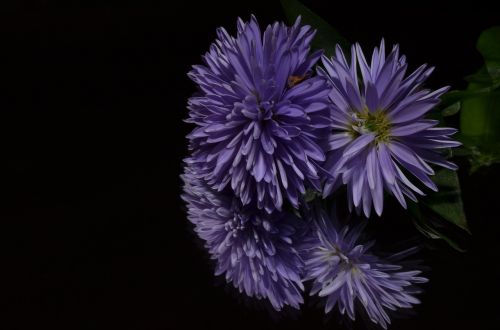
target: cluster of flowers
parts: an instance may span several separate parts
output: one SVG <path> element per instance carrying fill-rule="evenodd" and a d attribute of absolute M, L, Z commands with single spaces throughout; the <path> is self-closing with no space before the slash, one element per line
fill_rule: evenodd
<path fill-rule="evenodd" d="M 418 270 L 408 270 L 402 261 L 413 249 L 382 258 L 372 253 L 372 242 L 367 243 L 362 240 L 363 225 L 346 225 L 316 205 L 305 202 L 306 189 L 316 191 L 326 198 L 344 184 L 347 189 L 349 209 L 369 218 L 372 208 L 380 216 L 383 211 L 384 192 L 393 196 L 406 208 L 406 198 L 416 201 L 424 192 L 409 179 L 417 180 L 432 190 L 438 189 L 428 176 L 435 173 L 429 163 L 455 170 L 455 165 L 444 158 L 440 149 L 458 146 L 451 138 L 454 129 L 436 127 L 438 121 L 423 118 L 438 102 L 447 87 L 434 91 L 423 89 L 422 84 L 433 70 L 423 65 L 407 76 L 405 56 L 400 56 L 396 45 L 386 56 L 384 41 L 374 51 L 369 64 L 359 45 L 353 45 L 348 61 L 339 46 L 331 59 L 322 55 L 322 51 L 310 52 L 310 44 L 316 32 L 309 26 L 302 25 L 299 18 L 291 28 L 280 22 L 270 25 L 262 32 L 253 16 L 249 22 L 238 20 L 236 38 L 222 28 L 217 30 L 217 39 L 204 56 L 204 64 L 194 66 L 189 76 L 199 87 L 199 92 L 188 100 L 189 122 L 196 126 L 188 136 L 191 153 L 185 161 L 183 198 L 187 205 L 188 217 L 216 263 L 216 275 L 224 275 L 227 281 L 249 296 L 268 299 L 277 311 L 288 305 L 298 309 L 303 302 L 304 282 L 311 282 L 310 294 L 324 297 L 326 313 L 337 306 L 339 311 L 355 319 L 355 306 L 360 306 L 372 321 L 385 327 L 391 322 L 387 311 L 399 308 L 409 308 L 418 303 L 416 284 L 426 282 Z"/>

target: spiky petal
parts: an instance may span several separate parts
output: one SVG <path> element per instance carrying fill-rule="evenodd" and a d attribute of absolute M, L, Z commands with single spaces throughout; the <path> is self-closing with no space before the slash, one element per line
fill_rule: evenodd
<path fill-rule="evenodd" d="M 219 191 L 229 186 L 245 205 L 252 203 L 271 214 L 275 209 L 281 210 L 284 200 L 288 200 L 297 209 L 307 186 L 320 190 L 319 166 L 325 159 L 323 148 L 328 138 L 331 120 L 328 96 L 329 88 L 325 78 L 313 76 L 312 68 L 321 55 L 321 51 L 309 54 L 310 43 L 315 33 L 310 26 L 302 26 L 299 18 L 291 28 L 281 23 L 270 24 L 262 34 L 256 19 L 252 16 L 250 22 L 244 22 L 239 18 L 237 36 L 233 37 L 223 28 L 217 29 L 218 38 L 204 57 L 204 65 L 195 65 L 189 75 L 199 86 L 199 94 L 189 99 L 189 120 L 197 126 L 188 137 L 191 141 L 192 161 L 200 167 L 200 173 L 209 184 Z"/>
<path fill-rule="evenodd" d="M 383 259 L 372 254 L 370 250 L 374 242 L 363 243 L 361 237 L 365 222 L 353 227 L 340 225 L 335 216 L 329 217 L 324 210 L 316 209 L 313 215 L 313 228 L 308 243 L 303 245 L 302 254 L 306 268 L 305 280 L 312 280 L 313 284 L 310 294 L 325 298 L 325 313 L 330 312 L 336 305 L 341 314 L 346 314 L 354 321 L 356 314 L 356 304 L 360 305 L 372 321 L 386 328 L 390 321 L 388 310 L 395 310 L 399 308 L 411 308 L 420 301 L 414 295 L 420 291 L 413 285 L 423 283 L 428 280 L 420 276 L 421 271 L 404 269 L 400 261 L 416 249 L 410 249 Z"/>
<path fill-rule="evenodd" d="M 405 56 L 399 56 L 399 47 L 395 45 L 387 57 L 383 40 L 379 48 L 375 48 L 369 65 L 358 43 L 353 46 L 351 52 L 351 62 L 348 63 L 341 49 L 337 47 L 336 55 L 331 58 L 322 57 L 324 69 L 318 69 L 320 75 L 328 78 L 332 87 L 330 98 L 333 103 L 333 124 L 327 152 L 327 160 L 324 167 L 330 174 L 325 180 L 323 195 L 328 196 L 337 188 L 343 184 L 347 185 L 349 203 L 369 217 L 373 205 L 377 214 L 381 216 L 383 209 L 383 195 L 385 191 L 396 197 L 402 206 L 406 208 L 406 197 L 416 202 L 416 195 L 424 195 L 423 191 L 414 184 L 407 175 L 408 173 L 425 186 L 433 190 L 438 190 L 430 178 L 435 172 L 428 164 L 433 164 L 455 170 L 456 165 L 446 160 L 441 150 L 461 145 L 449 137 L 456 132 L 456 129 L 437 127 L 438 121 L 424 118 L 426 114 L 440 102 L 439 97 L 449 89 L 445 87 L 434 91 L 423 89 L 422 85 L 434 69 L 423 65 L 410 75 L 406 75 L 407 66 Z"/>
<path fill-rule="evenodd" d="M 228 283 L 232 283 L 234 287 L 252 297 L 268 299 L 276 310 L 281 310 L 286 304 L 298 309 L 303 300 L 302 295 L 303 287 L 301 277 L 303 269 L 303 263 L 298 253 L 294 247 L 301 234 L 297 229 L 300 223 L 294 215 L 276 211 L 270 215 L 250 205 L 243 206 L 239 200 L 230 193 L 218 192 L 207 185 L 193 166 L 187 166 L 182 177 L 184 184 L 184 193 L 182 197 L 187 204 L 188 218 L 195 226 L 195 230 L 199 237 L 205 241 L 205 245 L 212 258 L 216 261 L 216 275 L 224 275 Z"/>

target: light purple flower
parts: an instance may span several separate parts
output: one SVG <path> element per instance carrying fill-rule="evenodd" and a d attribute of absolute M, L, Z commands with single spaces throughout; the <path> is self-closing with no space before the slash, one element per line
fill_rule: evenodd
<path fill-rule="evenodd" d="M 205 65 L 195 65 L 188 76 L 199 85 L 199 94 L 189 99 L 189 118 L 187 122 L 195 124 L 196 128 L 189 135 L 192 159 L 209 185 L 220 191 L 229 185 L 245 206 L 251 203 L 271 214 L 275 209 L 281 210 L 284 200 L 288 200 L 297 209 L 307 186 L 320 190 L 319 164 L 325 160 L 323 148 L 328 139 L 331 121 L 328 97 L 329 89 L 326 79 L 312 75 L 314 66 L 322 52 L 309 53 L 310 43 L 315 33 L 310 26 L 301 26 L 299 18 L 291 28 L 279 23 L 270 24 L 262 34 L 256 19 L 252 16 L 250 22 L 238 20 L 236 37 L 231 37 L 223 27 L 217 30 L 218 38 L 203 58 Z"/>
<path fill-rule="evenodd" d="M 295 247 L 298 239 L 302 236 L 302 232 L 297 229 L 301 222 L 294 215 L 276 211 L 271 214 L 261 211 L 251 205 L 243 206 L 239 200 L 230 193 L 216 191 L 207 185 L 194 166 L 187 166 L 182 177 L 184 184 L 184 193 L 182 197 L 187 204 L 188 218 L 195 226 L 195 230 L 199 237 L 205 241 L 205 245 L 212 258 L 216 261 L 215 275 L 225 275 L 226 281 L 251 297 L 268 299 L 276 310 L 281 310 L 286 304 L 298 309 L 303 300 L 302 295 L 303 287 L 301 278 L 303 270 L 303 263 Z"/>
<path fill-rule="evenodd" d="M 424 195 L 421 189 L 414 185 L 408 176 L 408 173 L 433 191 L 437 191 L 437 187 L 429 177 L 435 173 L 428 163 L 451 169 L 457 169 L 456 165 L 446 160 L 440 151 L 444 149 L 461 145 L 449 137 L 457 131 L 455 129 L 436 127 L 438 120 L 423 119 L 427 113 L 439 103 L 439 97 L 448 90 L 448 86 L 432 92 L 421 86 L 434 69 L 421 66 L 411 74 L 406 76 L 407 65 L 404 56 L 399 56 L 399 48 L 395 45 L 387 57 L 383 40 L 379 48 L 375 48 L 369 65 L 358 43 L 352 47 L 350 65 L 346 60 L 341 49 L 337 47 L 336 55 L 330 59 L 323 57 L 324 70 L 319 68 L 319 74 L 328 78 L 332 86 L 330 97 L 334 105 L 333 116 L 333 128 L 328 147 L 327 160 L 324 167 L 332 175 L 325 180 L 323 195 L 328 196 L 343 183 L 347 185 L 349 204 L 359 210 L 363 209 L 365 215 L 369 217 L 373 205 L 377 214 L 381 215 L 383 208 L 383 196 L 384 190 L 395 196 L 402 206 L 406 208 L 405 196 L 416 202 L 416 195 Z"/>
<path fill-rule="evenodd" d="M 409 308 L 421 302 L 413 295 L 420 292 L 413 284 L 428 282 L 426 278 L 420 277 L 421 270 L 409 270 L 403 269 L 402 260 L 416 249 L 410 249 L 393 255 L 384 259 L 378 257 L 369 252 L 374 242 L 362 243 L 361 237 L 366 221 L 351 228 L 347 226 L 341 226 L 335 216 L 329 218 L 324 210 L 316 209 L 313 216 L 313 227 L 309 242 L 303 245 L 302 255 L 306 268 L 306 274 L 304 280 L 313 280 L 313 284 L 310 294 L 325 298 L 325 313 L 330 312 L 336 305 L 341 314 L 347 314 L 353 321 L 356 315 L 355 306 L 362 307 L 372 322 L 379 324 L 385 329 L 390 322 L 388 310 L 395 310 L 399 308 Z"/>

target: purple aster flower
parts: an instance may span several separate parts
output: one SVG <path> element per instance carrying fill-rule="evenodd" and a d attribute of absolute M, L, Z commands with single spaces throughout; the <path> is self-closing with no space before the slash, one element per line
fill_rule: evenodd
<path fill-rule="evenodd" d="M 355 206 L 358 211 L 362 209 L 368 218 L 373 204 L 377 214 L 381 215 L 383 208 L 383 190 L 395 196 L 402 206 L 406 208 L 405 196 L 416 202 L 415 194 L 424 195 L 422 191 L 409 180 L 409 173 L 430 189 L 437 191 L 437 187 L 429 178 L 434 172 L 429 163 L 456 170 L 456 165 L 446 160 L 439 151 L 445 148 L 455 147 L 461 145 L 449 137 L 457 131 L 455 129 L 436 127 L 438 120 L 424 119 L 424 115 L 439 103 L 439 97 L 448 90 L 448 86 L 432 92 L 422 88 L 422 84 L 434 70 L 423 64 L 416 71 L 405 77 L 407 66 L 404 55 L 400 57 L 397 44 L 386 58 L 383 40 L 379 49 L 375 48 L 369 65 L 359 45 L 352 46 L 350 65 L 346 60 L 341 49 L 337 47 L 336 55 L 330 59 L 323 57 L 324 70 L 320 68 L 319 74 L 328 78 L 332 86 L 330 98 L 334 104 L 332 133 L 330 137 L 325 168 L 332 175 L 325 180 L 323 195 L 327 196 L 343 183 L 347 185 L 349 204 Z M 361 80 L 358 76 L 358 67 L 361 74 Z"/>
<path fill-rule="evenodd" d="M 339 224 L 335 216 L 331 218 L 326 215 L 325 211 L 317 209 L 313 213 L 313 228 L 308 242 L 300 252 L 305 262 L 306 272 L 304 280 L 314 280 L 310 295 L 318 294 L 326 299 L 325 312 L 329 312 L 337 305 L 341 315 L 346 313 L 353 321 L 355 317 L 355 303 L 359 302 L 372 322 L 378 323 L 385 329 L 390 322 L 388 310 L 395 310 L 399 308 L 411 308 L 413 304 L 421 303 L 413 295 L 420 292 L 413 284 L 427 282 L 426 278 L 418 276 L 422 271 L 416 270 L 408 271 L 403 268 L 401 260 L 417 249 L 410 249 L 393 255 L 384 259 L 377 257 L 369 251 L 375 242 L 361 243 L 361 237 L 365 222 L 351 228 Z"/>
<path fill-rule="evenodd" d="M 188 212 L 188 218 L 195 226 L 195 230 L 199 237 L 204 240 L 212 259 L 216 260 L 216 275 L 225 274 L 225 279 L 241 292 L 245 292 L 249 297 L 268 298 L 275 310 L 281 310 L 286 304 L 298 309 L 303 300 L 301 293 L 303 289 L 301 277 L 303 269 L 303 263 L 294 246 L 300 234 L 297 228 L 299 221 L 295 216 L 276 211 L 269 214 L 249 205 L 243 206 L 239 200 L 232 195 L 217 191 L 207 185 L 193 166 L 187 166 L 182 177 L 185 183 L 182 197 L 187 204 Z"/>
<path fill-rule="evenodd" d="M 331 123 L 328 97 L 329 89 L 326 79 L 312 75 L 311 70 L 321 55 L 321 51 L 309 54 L 310 43 L 315 33 L 310 26 L 301 26 L 299 18 L 291 28 L 279 23 L 270 24 L 262 34 L 256 19 L 253 15 L 249 23 L 238 20 L 236 37 L 232 37 L 222 28 L 217 30 L 218 38 L 204 57 L 204 65 L 195 65 L 188 76 L 199 85 L 199 94 L 189 99 L 189 121 L 197 126 L 188 137 L 191 142 L 190 147 L 193 151 L 192 162 L 198 164 L 200 172 L 209 185 L 220 191 L 229 185 L 244 205 L 252 203 L 270 213 L 276 209 L 281 210 L 283 200 L 288 200 L 296 209 L 307 186 L 321 190 L 317 164 L 325 160 L 322 144 L 327 144 Z"/>

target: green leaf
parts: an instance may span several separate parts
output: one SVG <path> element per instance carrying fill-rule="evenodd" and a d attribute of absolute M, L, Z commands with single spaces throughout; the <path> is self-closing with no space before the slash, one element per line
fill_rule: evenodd
<path fill-rule="evenodd" d="M 491 146 L 489 145 L 485 146 L 481 149 L 475 146 L 470 147 L 471 156 L 469 157 L 471 164 L 470 172 L 473 173 L 480 169 L 481 167 L 490 166 L 496 163 L 500 163 L 500 143 L 495 146 Z"/>
<path fill-rule="evenodd" d="M 474 172 L 483 166 L 487 166 L 500 161 L 500 92 L 493 92 L 491 91 L 487 93 L 476 94 L 476 96 L 465 98 L 462 102 L 460 121 L 460 133 L 462 143 L 472 151 L 469 159 L 471 163 L 471 172 Z M 477 90 L 482 88 L 487 84 L 475 82 L 469 84 L 468 90 Z"/>
<path fill-rule="evenodd" d="M 446 169 L 439 169 L 433 179 L 439 189 L 439 191 L 424 199 L 422 203 L 427 207 L 438 215 L 443 219 L 457 226 L 470 233 L 467 223 L 462 201 L 459 180 L 456 172 Z"/>
<path fill-rule="evenodd" d="M 305 6 L 298 0 L 280 0 L 286 16 L 290 23 L 294 23 L 298 16 L 302 16 L 302 22 L 311 26 L 317 30 L 316 36 L 312 42 L 312 47 L 316 49 L 323 49 L 326 56 L 332 56 L 335 51 L 335 45 L 339 44 L 343 49 L 347 49 L 348 43 L 329 23 Z"/>
<path fill-rule="evenodd" d="M 447 116 L 451 116 L 459 112 L 459 111 L 461 107 L 461 103 L 460 102 L 456 102 L 442 110 L 442 116 L 446 117 Z"/>
<path fill-rule="evenodd" d="M 465 79 L 467 82 L 492 84 L 492 79 L 491 75 L 486 71 L 488 70 L 482 71 L 484 70 L 481 70 L 475 74 L 465 77 Z"/>
<path fill-rule="evenodd" d="M 447 107 L 461 101 L 468 99 L 486 96 L 493 94 L 499 94 L 500 96 L 500 91 L 496 91 L 500 86 L 500 81 L 493 83 L 488 73 L 488 80 L 473 79 L 471 75 L 470 81 L 474 83 L 473 85 L 466 90 L 461 91 L 459 90 L 453 90 L 445 94 L 441 98 L 441 103 L 438 105 L 441 107 Z"/>
<path fill-rule="evenodd" d="M 496 163 L 500 163 L 500 142 L 491 141 L 491 142 L 481 140 L 480 138 L 476 137 L 465 136 L 460 133 L 456 135 L 456 139 L 462 142 L 463 146 L 453 149 L 453 155 L 457 156 L 467 157 L 471 164 L 470 173 L 474 173 L 482 167 L 489 166 Z"/>
<path fill-rule="evenodd" d="M 491 88 L 496 86 L 491 79 L 489 80 L 471 82 L 465 92 L 454 94 L 462 98 L 461 125 L 461 134 L 480 143 L 490 140 L 500 140 L 500 92 L 496 92 Z M 486 67 L 482 67 L 476 75 L 480 76 L 488 74 Z"/>
<path fill-rule="evenodd" d="M 500 77 L 500 26 L 496 26 L 498 27 L 493 27 L 482 32 L 478 41 L 477 46 L 478 51 L 483 55 L 488 72 L 494 81 L 498 80 Z"/>
<path fill-rule="evenodd" d="M 425 216 L 418 204 L 414 203 L 409 203 L 408 208 L 409 213 L 412 217 L 413 223 L 418 231 L 422 233 L 426 237 L 433 240 L 441 240 L 448 244 L 452 248 L 460 252 L 466 252 L 466 250 L 461 247 L 455 239 L 443 233 L 443 231 L 448 232 L 445 230 L 438 229 L 439 225 L 440 224 L 436 224 L 436 220 L 431 216 Z"/>
<path fill-rule="evenodd" d="M 484 58 L 485 66 L 478 71 L 475 75 L 469 78 L 470 82 L 466 92 L 462 96 L 463 99 L 461 117 L 461 134 L 471 139 L 476 140 L 479 145 L 496 141 L 500 141 L 500 91 L 496 91 L 500 86 L 500 27 L 494 27 L 484 31 L 481 35 L 477 43 L 477 48 Z"/>
<path fill-rule="evenodd" d="M 445 98 L 446 102 L 461 101 L 460 122 L 460 139 L 466 148 L 470 150 L 471 173 L 482 167 L 500 162 L 500 47 L 500 27 L 494 27 L 483 32 L 479 38 L 477 45 L 477 49 L 483 56 L 485 64 L 476 74 L 466 78 L 469 82 L 467 90 L 450 92 Z"/>
<path fill-rule="evenodd" d="M 480 143 L 485 143 L 489 141 L 500 141 L 500 93 L 488 93 L 490 94 L 473 97 L 463 100 L 462 104 L 461 119 L 461 134 L 471 138 L 475 138 Z"/>

